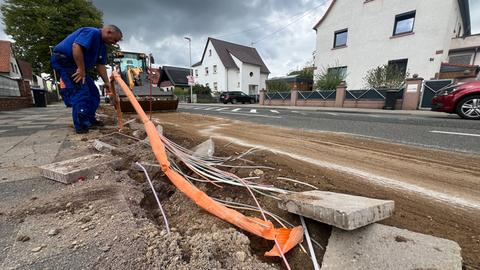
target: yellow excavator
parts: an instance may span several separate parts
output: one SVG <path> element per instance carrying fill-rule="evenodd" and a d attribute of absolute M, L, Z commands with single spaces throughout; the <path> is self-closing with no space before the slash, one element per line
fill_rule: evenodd
<path fill-rule="evenodd" d="M 179 101 L 172 91 L 165 91 L 160 88 L 158 82 L 160 78 L 161 69 L 151 68 L 154 61 L 153 57 L 142 53 L 118 51 L 113 54 L 114 57 L 113 61 L 117 68 L 118 68 L 122 78 L 129 87 L 142 107 L 146 111 L 173 111 L 177 110 Z M 134 109 L 125 94 L 119 91 L 120 104 L 122 112 L 134 112 Z"/>

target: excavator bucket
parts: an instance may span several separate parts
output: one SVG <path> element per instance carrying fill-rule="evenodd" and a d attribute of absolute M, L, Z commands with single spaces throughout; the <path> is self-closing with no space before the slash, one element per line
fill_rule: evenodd
<path fill-rule="evenodd" d="M 145 53 L 122 52 L 118 52 L 114 55 L 115 59 L 114 61 L 119 67 L 119 72 L 122 79 L 128 86 L 144 111 L 173 111 L 177 110 L 179 102 L 178 98 L 173 92 L 172 81 L 174 78 L 160 68 L 154 68 L 151 66 L 153 57 L 147 57 Z M 118 93 L 119 97 L 119 105 L 123 112 L 135 112 L 135 110 L 124 93 Z M 185 82 L 187 73 L 183 76 L 176 73 L 176 78 L 183 78 Z M 171 87 L 160 87 L 162 82 L 170 82 L 165 84 Z"/>

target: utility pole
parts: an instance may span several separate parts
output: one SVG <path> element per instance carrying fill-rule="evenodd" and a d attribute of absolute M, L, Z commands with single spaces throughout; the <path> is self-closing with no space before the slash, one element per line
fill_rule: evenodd
<path fill-rule="evenodd" d="M 189 42 L 189 61 L 190 67 L 189 65 L 190 73 L 190 78 L 193 79 L 192 67 L 191 56 L 191 38 L 187 37 L 183 37 Z M 193 103 L 193 86 L 190 82 L 190 103 Z"/>

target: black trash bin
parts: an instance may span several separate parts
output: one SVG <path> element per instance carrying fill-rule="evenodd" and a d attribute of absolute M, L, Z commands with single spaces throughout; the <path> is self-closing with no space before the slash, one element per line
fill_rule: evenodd
<path fill-rule="evenodd" d="M 398 90 L 388 90 L 387 89 L 386 94 L 384 109 L 387 110 L 394 110 L 395 108 L 396 103 L 397 99 Z"/>
<path fill-rule="evenodd" d="M 47 101 L 46 94 L 46 90 L 38 88 L 31 88 L 33 94 L 35 106 L 38 107 L 47 107 Z"/>

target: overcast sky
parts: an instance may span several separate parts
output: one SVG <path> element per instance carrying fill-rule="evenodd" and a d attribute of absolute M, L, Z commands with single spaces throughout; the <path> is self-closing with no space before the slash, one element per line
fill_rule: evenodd
<path fill-rule="evenodd" d="M 104 23 L 109 24 L 116 24 L 124 31 L 124 40 L 119 44 L 123 50 L 149 53 L 153 53 L 158 65 L 189 66 L 188 43 L 184 36 L 192 37 L 192 64 L 200 61 L 207 38 L 212 37 L 249 46 L 254 42 L 254 46 L 258 51 L 272 73 L 270 77 L 284 75 L 290 71 L 303 67 L 307 62 L 312 60 L 312 54 L 315 48 L 315 32 L 312 28 L 323 15 L 331 0 L 228 0 L 204 0 L 200 1 L 188 0 L 121 0 L 111 1 L 93 0 L 94 4 L 104 13 Z M 472 32 L 480 33 L 480 16 L 474 16 L 480 13 L 480 0 L 470 0 L 472 13 Z M 3 30 L 4 26 L 1 24 L 0 39 L 8 39 Z M 0 0 L 1 5 L 5 0 Z"/>

